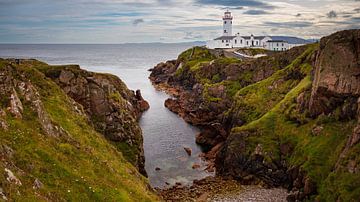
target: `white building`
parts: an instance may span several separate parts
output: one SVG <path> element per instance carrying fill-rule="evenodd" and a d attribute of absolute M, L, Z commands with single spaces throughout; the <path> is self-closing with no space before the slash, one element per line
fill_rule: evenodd
<path fill-rule="evenodd" d="M 271 36 L 256 36 L 252 35 L 248 36 L 241 36 L 238 32 L 236 35 L 232 35 L 232 31 L 233 17 L 229 11 L 225 11 L 223 18 L 223 35 L 215 39 L 211 40 L 206 43 L 207 48 L 212 49 L 240 48 L 261 48 L 276 51 L 284 51 L 296 46 L 303 45 L 306 43 L 301 43 L 296 42 L 294 43 L 290 43 L 282 39 L 281 42 L 275 42 L 280 40 L 273 39 Z M 291 37 L 294 38 L 296 37 Z"/>
<path fill-rule="evenodd" d="M 274 51 L 285 51 L 289 49 L 290 49 L 289 43 L 287 41 L 281 40 L 270 40 L 266 42 L 266 49 Z"/>

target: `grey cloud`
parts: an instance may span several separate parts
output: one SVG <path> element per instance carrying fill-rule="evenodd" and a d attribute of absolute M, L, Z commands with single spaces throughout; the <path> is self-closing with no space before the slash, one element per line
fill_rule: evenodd
<path fill-rule="evenodd" d="M 327 12 L 327 17 L 330 18 L 336 18 L 337 17 L 337 13 L 333 10 L 331 11 L 328 13 Z"/>
<path fill-rule="evenodd" d="M 218 22 L 219 20 L 212 19 L 200 18 L 195 18 L 197 19 L 193 19 L 192 21 L 196 21 L 207 22 Z"/>
<path fill-rule="evenodd" d="M 133 25 L 136 26 L 141 23 L 144 23 L 144 20 L 142 19 L 136 19 L 133 21 Z"/>
<path fill-rule="evenodd" d="M 314 23 L 306 21 L 291 21 L 287 22 L 264 22 L 263 25 L 271 27 L 284 28 L 300 28 L 309 27 L 313 25 Z"/>
<path fill-rule="evenodd" d="M 204 37 L 200 34 L 199 34 L 192 32 L 186 32 L 185 35 L 186 36 L 182 38 L 185 40 L 196 40 L 201 39 Z"/>
<path fill-rule="evenodd" d="M 260 15 L 269 14 L 269 13 L 263 10 L 249 10 L 245 12 L 244 13 L 244 14 L 251 15 Z"/>
<path fill-rule="evenodd" d="M 272 9 L 275 7 L 267 3 L 257 0 L 197 0 L 197 3 L 209 5 L 216 5 L 230 7 L 250 7 L 265 8 Z"/>

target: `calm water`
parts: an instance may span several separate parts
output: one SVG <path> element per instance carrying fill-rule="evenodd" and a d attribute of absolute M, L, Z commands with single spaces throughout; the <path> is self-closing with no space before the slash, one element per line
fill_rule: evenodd
<path fill-rule="evenodd" d="M 199 147 L 195 144 L 195 135 L 199 130 L 186 123 L 176 115 L 167 110 L 164 106 L 164 101 L 169 97 L 164 93 L 155 90 L 148 79 L 149 73 L 147 70 L 160 62 L 176 58 L 179 53 L 193 45 L 191 44 L 126 44 L 124 45 L 0 45 L 0 57 L 35 58 L 46 62 L 50 64 L 78 64 L 83 68 L 91 71 L 111 73 L 120 77 L 127 85 L 131 89 L 140 89 L 144 98 L 150 103 L 150 110 L 145 112 L 139 123 L 143 131 L 146 162 L 146 169 L 148 173 L 151 185 L 155 187 L 164 187 L 166 182 L 172 184 L 179 182 L 185 184 L 197 179 L 210 175 L 201 169 L 195 170 L 191 168 L 194 163 L 204 164 L 198 156 L 201 151 Z M 190 147 L 194 154 L 189 158 L 183 147 Z M 160 171 L 155 171 L 156 166 L 160 168 Z"/>

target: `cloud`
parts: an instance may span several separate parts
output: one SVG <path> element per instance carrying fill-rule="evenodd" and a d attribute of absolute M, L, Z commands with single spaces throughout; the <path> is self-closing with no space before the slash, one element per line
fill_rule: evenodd
<path fill-rule="evenodd" d="M 267 3 L 261 2 L 263 1 L 253 0 L 197 0 L 198 3 L 208 5 L 215 5 L 229 7 L 251 7 L 262 8 L 266 8 L 271 9 L 275 7 Z"/>
<path fill-rule="evenodd" d="M 359 19 L 360 13 L 359 1 L 351 0 L 338 1 L 334 0 L 65 0 L 61 1 L 47 0 L 0 0 L 0 43 L 111 43 L 134 42 L 155 42 L 161 39 L 167 42 L 174 42 L 194 40 L 206 40 L 217 37 L 222 34 L 222 26 L 221 17 L 225 9 L 230 9 L 234 16 L 234 33 L 239 31 L 243 34 L 259 34 L 272 31 L 278 34 L 308 37 L 326 35 L 338 30 L 354 27 L 359 27 L 360 23 Z M 326 16 L 334 9 L 337 17 L 331 19 Z"/>
<path fill-rule="evenodd" d="M 204 18 L 196 18 L 189 21 L 193 21 L 208 22 L 218 22 L 220 21 L 216 19 Z"/>
<path fill-rule="evenodd" d="M 183 39 L 188 40 L 198 40 L 203 38 L 203 36 L 201 34 L 192 32 L 186 32 L 184 37 L 183 38 Z"/>
<path fill-rule="evenodd" d="M 265 22 L 263 23 L 265 26 L 281 28 L 302 28 L 311 27 L 314 23 L 306 21 L 289 21 L 287 22 Z"/>
<path fill-rule="evenodd" d="M 327 16 L 329 18 L 336 18 L 337 17 L 337 13 L 333 10 L 329 12 L 328 11 Z"/>
<path fill-rule="evenodd" d="M 244 13 L 244 14 L 251 15 L 260 15 L 269 14 L 269 13 L 263 10 L 249 10 L 245 12 Z"/>
<path fill-rule="evenodd" d="M 141 23 L 144 23 L 144 20 L 142 19 L 137 19 L 133 20 L 133 25 L 136 26 Z"/>

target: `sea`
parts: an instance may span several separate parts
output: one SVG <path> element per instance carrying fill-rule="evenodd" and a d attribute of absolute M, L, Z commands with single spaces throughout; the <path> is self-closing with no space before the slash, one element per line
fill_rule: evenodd
<path fill-rule="evenodd" d="M 150 104 L 150 109 L 144 113 L 140 121 L 144 139 L 145 165 L 149 178 L 150 183 L 153 187 L 164 188 L 173 185 L 178 182 L 184 185 L 191 184 L 193 180 L 200 179 L 214 174 L 204 170 L 206 164 L 199 156 L 201 153 L 201 147 L 195 144 L 195 136 L 200 130 L 184 122 L 181 118 L 164 107 L 164 101 L 170 96 L 163 92 L 157 91 L 152 85 L 148 78 L 150 74 L 148 70 L 157 64 L 168 60 L 175 59 L 183 51 L 197 44 L 191 43 L 165 44 L 161 43 L 154 43 L 152 44 L 137 44 L 95 45 L 87 44 L 75 45 L 65 44 L 61 45 L 41 44 L 37 45 L 31 44 L 0 44 L 0 58 L 32 58 L 40 60 L 52 65 L 75 64 L 79 64 L 81 68 L 89 71 L 114 74 L 123 80 L 131 90 L 135 90 L 140 89 L 143 96 Z M 183 147 L 189 147 L 192 151 L 192 155 L 188 156 Z M 201 164 L 201 169 L 192 169 L 193 164 Z"/>

